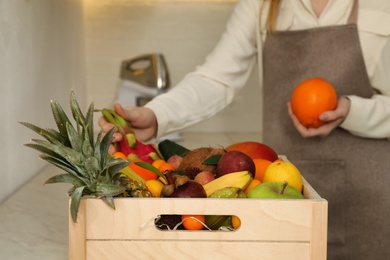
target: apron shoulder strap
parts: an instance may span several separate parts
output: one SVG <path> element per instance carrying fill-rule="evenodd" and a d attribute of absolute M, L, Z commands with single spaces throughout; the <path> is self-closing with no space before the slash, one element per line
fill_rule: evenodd
<path fill-rule="evenodd" d="M 351 11 L 350 15 L 347 22 L 349 24 L 357 24 L 358 10 L 358 0 L 354 0 L 354 1 Z"/>

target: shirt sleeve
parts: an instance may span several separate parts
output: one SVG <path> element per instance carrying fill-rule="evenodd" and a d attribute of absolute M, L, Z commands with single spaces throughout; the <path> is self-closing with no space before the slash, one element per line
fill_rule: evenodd
<path fill-rule="evenodd" d="M 390 138 L 390 97 L 382 95 L 375 95 L 370 99 L 365 99 L 360 97 L 354 96 L 349 96 L 351 103 L 351 109 L 348 116 L 344 122 L 342 123 L 341 127 L 347 130 L 353 134 L 357 136 L 371 138 Z"/>
<path fill-rule="evenodd" d="M 367 67 L 370 80 L 373 88 L 379 93 L 368 99 L 355 96 L 349 96 L 351 103 L 350 111 L 346 119 L 340 126 L 357 136 L 372 138 L 390 138 L 390 14 L 376 11 L 367 13 L 362 12 L 361 17 L 366 19 L 367 24 L 363 24 L 362 29 L 368 31 L 361 34 L 363 53 L 371 58 L 366 58 Z M 372 15 L 378 18 L 379 19 L 373 19 Z M 382 23 L 381 27 L 376 23 Z"/>
<path fill-rule="evenodd" d="M 231 103 L 235 94 L 243 87 L 251 73 L 256 61 L 256 34 L 257 16 L 259 9 L 259 1 L 255 0 L 241 0 L 236 5 L 231 16 L 228 21 L 226 30 L 221 39 L 212 52 L 207 56 L 204 64 L 196 68 L 194 72 L 190 73 L 169 92 L 156 97 L 145 106 L 155 111 L 158 123 L 158 136 L 187 127 L 202 120 L 210 117 L 224 108 Z"/>

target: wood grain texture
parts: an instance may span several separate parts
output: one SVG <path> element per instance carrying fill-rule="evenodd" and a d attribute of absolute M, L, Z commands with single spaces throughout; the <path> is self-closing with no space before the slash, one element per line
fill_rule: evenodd
<path fill-rule="evenodd" d="M 176 257 L 188 259 L 203 259 L 214 257 L 221 259 L 238 259 L 245 254 L 245 258 L 260 259 L 308 259 L 319 260 L 326 259 L 327 221 L 327 203 L 304 179 L 304 200 L 240 199 L 206 199 L 136 198 L 115 198 L 115 210 L 108 207 L 103 201 L 96 199 L 82 199 L 77 223 L 69 222 L 70 250 L 70 259 L 150 259 Z M 207 230 L 197 231 L 163 231 L 156 228 L 153 220 L 162 214 L 235 215 L 241 219 L 241 225 L 239 229 L 234 231 L 211 231 Z"/>
<path fill-rule="evenodd" d="M 88 244 L 87 255 L 87 259 L 101 260 L 106 259 L 124 260 L 133 259 L 203 259 L 222 259 L 226 260 L 249 259 L 257 259 L 278 260 L 282 259 L 295 260 L 309 260 L 309 245 L 302 243 L 276 243 L 266 242 L 262 243 L 250 242 L 243 243 L 240 241 L 231 242 L 221 241 L 210 242 L 206 241 L 120 241 L 115 242 L 109 241 L 93 241 Z"/>

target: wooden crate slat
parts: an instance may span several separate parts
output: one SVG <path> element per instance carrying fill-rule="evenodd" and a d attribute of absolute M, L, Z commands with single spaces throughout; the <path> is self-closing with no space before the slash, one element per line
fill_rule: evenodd
<path fill-rule="evenodd" d="M 247 199 L 187 199 L 149 198 L 147 199 L 115 199 L 116 210 L 109 209 L 101 200 L 88 200 L 87 206 L 86 233 L 87 239 L 137 239 L 141 240 L 148 239 L 178 239 L 197 240 L 201 239 L 210 240 L 267 240 L 290 241 L 309 241 L 312 209 L 312 204 L 307 200 L 269 200 Z M 194 232 L 190 231 L 162 231 L 157 229 L 154 224 L 154 220 L 159 214 L 164 214 L 237 215 L 241 220 L 241 228 L 235 232 L 207 231 Z"/>
<path fill-rule="evenodd" d="M 306 243 L 266 243 L 244 242 L 238 241 L 234 242 L 218 241 L 212 243 L 205 241 L 139 241 L 90 241 L 87 245 L 87 259 L 95 260 L 112 259 L 120 260 L 135 259 L 222 259 L 257 259 L 278 260 L 282 259 L 297 260 L 306 260 L 310 259 L 309 254 L 309 245 Z M 321 258 L 314 258 L 317 260 Z"/>

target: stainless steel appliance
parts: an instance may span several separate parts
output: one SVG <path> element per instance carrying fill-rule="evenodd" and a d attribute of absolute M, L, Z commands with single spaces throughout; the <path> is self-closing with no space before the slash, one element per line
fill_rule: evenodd
<path fill-rule="evenodd" d="M 156 96 L 167 91 L 170 86 L 170 78 L 168 68 L 164 56 L 159 53 L 153 53 L 151 54 L 145 54 L 124 60 L 121 65 L 119 89 L 117 95 L 117 102 L 125 106 L 142 106 L 144 105 Z"/>

